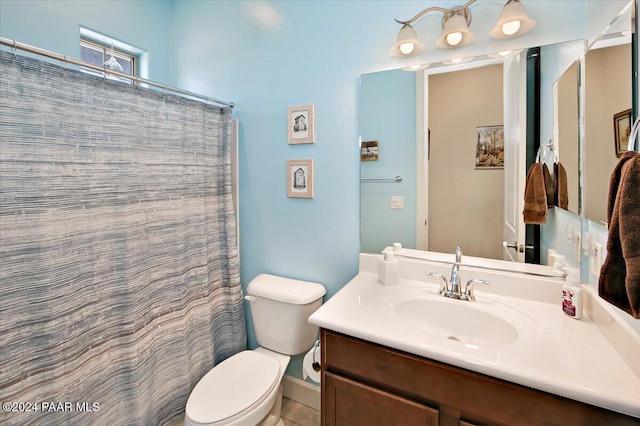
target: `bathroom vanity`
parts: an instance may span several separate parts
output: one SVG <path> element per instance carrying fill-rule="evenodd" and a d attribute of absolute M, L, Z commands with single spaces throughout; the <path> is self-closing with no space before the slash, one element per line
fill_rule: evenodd
<path fill-rule="evenodd" d="M 597 425 L 639 425 L 639 419 L 512 383 L 403 352 L 323 329 L 322 334 L 322 350 L 324 368 L 322 378 L 322 417 L 324 426 L 353 424 L 364 425 L 388 424 L 409 425 L 458 425 L 493 424 L 516 425 L 520 424 Z"/>
<path fill-rule="evenodd" d="M 600 317 L 606 309 L 592 292 L 586 291 L 587 311 L 581 321 L 568 318 L 560 311 L 562 279 L 461 266 L 463 281 L 475 278 L 492 281 L 491 285 L 476 289 L 476 301 L 449 300 L 438 295 L 439 280 L 425 275 L 427 271 L 447 275 L 450 265 L 420 260 L 400 259 L 400 284 L 386 287 L 377 281 L 377 263 L 381 256 L 361 254 L 359 274 L 309 318 L 322 328 L 322 425 L 383 424 L 414 425 L 532 425 L 541 424 L 584 425 L 640 425 L 640 359 L 640 336 L 625 323 L 613 324 L 610 318 L 600 327 L 591 317 Z M 601 327 L 609 327 L 624 342 L 625 348 L 614 348 Z"/>

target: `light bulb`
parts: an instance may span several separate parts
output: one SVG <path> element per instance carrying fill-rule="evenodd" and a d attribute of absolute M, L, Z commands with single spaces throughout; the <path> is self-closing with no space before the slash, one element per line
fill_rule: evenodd
<path fill-rule="evenodd" d="M 502 24 L 502 31 L 505 35 L 509 36 L 513 35 L 519 31 L 521 25 L 520 20 L 512 20 L 514 21 L 509 21 Z"/>
<path fill-rule="evenodd" d="M 401 53 L 407 55 L 413 52 L 415 45 L 414 47 L 414 43 L 410 42 L 406 43 L 401 43 L 399 47 Z"/>
<path fill-rule="evenodd" d="M 447 34 L 446 39 L 447 43 L 452 46 L 456 46 L 457 45 L 462 41 L 462 37 L 463 37 L 461 32 L 457 31 L 458 32 L 454 32 Z"/>

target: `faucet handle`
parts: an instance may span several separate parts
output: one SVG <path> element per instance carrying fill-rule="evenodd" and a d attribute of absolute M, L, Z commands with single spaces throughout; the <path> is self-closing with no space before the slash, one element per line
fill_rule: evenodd
<path fill-rule="evenodd" d="M 473 290 L 473 285 L 474 283 L 478 283 L 486 285 L 490 285 L 491 281 L 478 279 L 472 279 L 467 281 L 462 298 L 465 300 L 471 301 L 475 300 L 475 298 Z"/>
<path fill-rule="evenodd" d="M 440 278 L 442 281 L 438 294 L 443 294 L 449 291 L 448 287 L 447 278 L 442 274 L 425 271 L 426 276 L 434 276 Z"/>

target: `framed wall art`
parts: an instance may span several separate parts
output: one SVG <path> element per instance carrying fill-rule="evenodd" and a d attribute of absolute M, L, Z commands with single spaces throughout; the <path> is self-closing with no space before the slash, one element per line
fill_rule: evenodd
<path fill-rule="evenodd" d="M 297 159 L 295 160 L 287 160 L 286 168 L 287 170 L 287 196 L 294 198 L 314 198 L 314 167 L 313 159 Z"/>
<path fill-rule="evenodd" d="M 477 133 L 475 169 L 504 169 L 504 134 L 503 125 L 496 125 L 494 126 L 482 126 L 476 127 Z"/>
<path fill-rule="evenodd" d="M 379 159 L 379 152 L 378 141 L 366 141 L 361 143 L 361 161 L 374 161 Z"/>
<path fill-rule="evenodd" d="M 308 104 L 288 108 L 288 144 L 298 144 L 315 143 L 315 119 L 314 104 Z"/>
<path fill-rule="evenodd" d="M 614 139 L 616 156 L 620 157 L 627 151 L 631 128 L 632 123 L 631 120 L 631 114 L 632 110 L 628 109 L 614 115 Z"/>

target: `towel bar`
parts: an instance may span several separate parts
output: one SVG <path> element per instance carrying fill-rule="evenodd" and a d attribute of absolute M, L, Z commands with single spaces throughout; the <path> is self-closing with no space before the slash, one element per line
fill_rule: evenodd
<path fill-rule="evenodd" d="M 361 181 L 368 181 L 387 182 L 393 182 L 400 183 L 404 180 L 401 176 L 397 176 L 394 178 L 360 178 Z"/>

